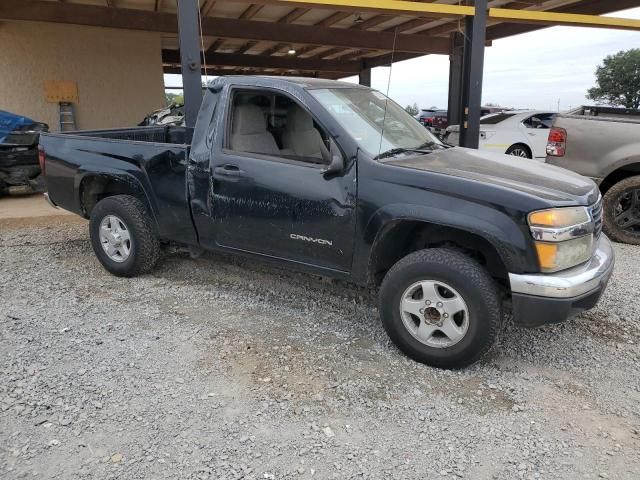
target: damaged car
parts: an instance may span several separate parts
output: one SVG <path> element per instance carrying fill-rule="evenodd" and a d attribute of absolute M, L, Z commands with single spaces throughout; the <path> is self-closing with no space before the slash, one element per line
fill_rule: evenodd
<path fill-rule="evenodd" d="M 0 111 L 0 195 L 33 193 L 43 190 L 43 185 L 38 157 L 38 145 L 40 132 L 48 132 L 48 125 L 10 112 Z"/>

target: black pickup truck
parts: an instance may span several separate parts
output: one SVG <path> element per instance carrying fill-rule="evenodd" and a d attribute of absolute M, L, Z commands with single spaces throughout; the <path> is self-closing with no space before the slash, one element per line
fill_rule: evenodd
<path fill-rule="evenodd" d="M 598 303 L 615 263 L 610 242 L 601 231 L 601 198 L 595 183 L 586 178 L 556 167 L 443 144 L 390 99 L 375 90 L 351 84 L 324 80 L 238 76 L 218 78 L 208 86 L 194 130 L 179 125 L 41 135 L 40 154 L 50 202 L 90 219 L 90 237 L 96 255 L 106 269 L 117 276 L 133 276 L 150 271 L 158 260 L 161 244 L 172 241 L 189 247 L 195 256 L 204 250 L 235 253 L 369 286 L 379 286 L 379 314 L 389 335 L 401 350 L 418 361 L 444 368 L 461 368 L 479 359 L 494 343 L 503 315 L 503 307 L 511 303 L 515 322 L 528 327 L 562 321 Z"/>

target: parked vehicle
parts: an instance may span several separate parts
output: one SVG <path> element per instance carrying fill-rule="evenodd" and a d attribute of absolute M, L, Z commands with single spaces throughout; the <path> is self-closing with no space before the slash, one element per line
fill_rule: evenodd
<path fill-rule="evenodd" d="M 433 119 L 432 120 L 432 124 L 431 131 L 437 135 L 440 136 L 444 134 L 448 126 L 448 111 L 442 110 L 434 113 Z"/>
<path fill-rule="evenodd" d="M 604 198 L 604 229 L 608 236 L 617 241 L 636 245 L 640 245 L 640 110 L 603 107 L 592 107 L 584 106 L 557 117 L 549 134 L 547 150 L 547 163 L 569 169 L 593 179 L 599 186 Z"/>
<path fill-rule="evenodd" d="M 533 158 L 543 160 L 546 156 L 546 146 L 549 130 L 556 115 L 554 112 L 536 111 L 529 110 L 525 111 L 513 110 L 490 114 L 481 118 L 480 141 L 479 145 L 480 149 L 526 158 Z M 455 145 L 459 145 L 459 124 L 447 128 L 445 142 Z"/>
<path fill-rule="evenodd" d="M 482 107 L 481 108 L 481 117 L 494 113 L 500 113 L 498 112 L 513 110 L 509 108 L 500 107 L 496 106 L 484 106 Z"/>
<path fill-rule="evenodd" d="M 446 116 L 446 110 L 439 109 L 435 107 L 432 107 L 428 109 L 421 109 L 419 113 L 416 118 L 422 125 L 428 128 L 433 127 L 433 121 L 436 115 L 436 114 L 444 112 Z"/>
<path fill-rule="evenodd" d="M 45 123 L 36 122 L 26 117 L 0 110 L 0 195 L 32 193 L 44 189 L 40 177 L 40 166 L 38 160 L 38 139 L 41 132 L 49 130 Z"/>
<path fill-rule="evenodd" d="M 530 162 L 512 162 L 507 156 L 445 146 L 394 102 L 366 87 L 328 80 L 238 76 L 217 78 L 207 89 L 194 130 L 173 126 L 47 134 L 41 137 L 42 158 L 50 202 L 90 219 L 90 241 L 101 264 L 114 275 L 131 277 L 150 271 L 158 261 L 161 241 L 187 245 L 195 256 L 205 250 L 234 253 L 368 286 L 380 285 L 379 310 L 384 327 L 397 346 L 412 359 L 439 367 L 460 368 L 477 360 L 494 344 L 502 317 L 503 299 L 510 299 L 515 322 L 528 327 L 557 322 L 595 305 L 606 285 L 615 262 L 610 243 L 601 231 L 599 193 L 593 181 L 566 170 Z M 386 108 L 383 121 L 378 113 Z"/>
<path fill-rule="evenodd" d="M 185 124 L 184 111 L 184 104 L 172 104 L 167 107 L 149 113 L 138 125 L 140 126 L 163 125 L 174 125 L 179 126 Z"/>

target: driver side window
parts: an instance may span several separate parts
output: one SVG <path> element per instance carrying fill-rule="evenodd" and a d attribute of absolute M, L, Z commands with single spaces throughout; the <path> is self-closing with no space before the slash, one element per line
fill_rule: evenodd
<path fill-rule="evenodd" d="M 234 151 L 276 157 L 284 161 L 302 162 L 326 166 L 330 163 L 330 144 L 329 135 L 320 126 L 308 111 L 288 96 L 269 91 L 238 91 L 233 94 L 231 114 L 231 133 L 228 140 L 228 148 Z"/>

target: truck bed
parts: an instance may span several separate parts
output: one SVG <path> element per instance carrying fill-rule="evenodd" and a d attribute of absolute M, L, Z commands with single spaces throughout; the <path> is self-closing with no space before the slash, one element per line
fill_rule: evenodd
<path fill-rule="evenodd" d="M 594 106 L 581 106 L 566 113 L 566 115 L 575 116 L 587 117 L 591 118 L 596 117 L 600 120 L 607 120 L 618 119 L 629 120 L 633 122 L 640 122 L 640 110 L 614 107 Z"/>
<path fill-rule="evenodd" d="M 562 167 L 592 178 L 599 185 L 608 175 L 630 159 L 639 157 L 640 149 L 640 112 L 636 110 L 622 109 L 603 107 L 582 107 L 565 114 L 561 114 L 556 117 L 553 127 L 566 130 L 566 153 L 563 157 L 547 156 L 547 163 Z"/>
<path fill-rule="evenodd" d="M 165 125 L 167 126 L 136 127 L 132 128 L 106 129 L 79 131 L 66 133 L 69 135 L 108 139 L 132 141 L 142 142 L 176 144 L 181 145 L 189 145 L 192 139 L 193 129 L 186 127 Z"/>
<path fill-rule="evenodd" d="M 94 192 L 109 190 L 112 194 L 133 189 L 148 199 L 157 223 L 160 237 L 188 244 L 197 243 L 187 200 L 186 167 L 193 130 L 189 128 L 177 126 L 140 127 L 42 134 L 40 138 L 40 146 L 44 151 L 48 196 L 53 203 L 65 209 L 86 217 L 101 197 Z"/>

